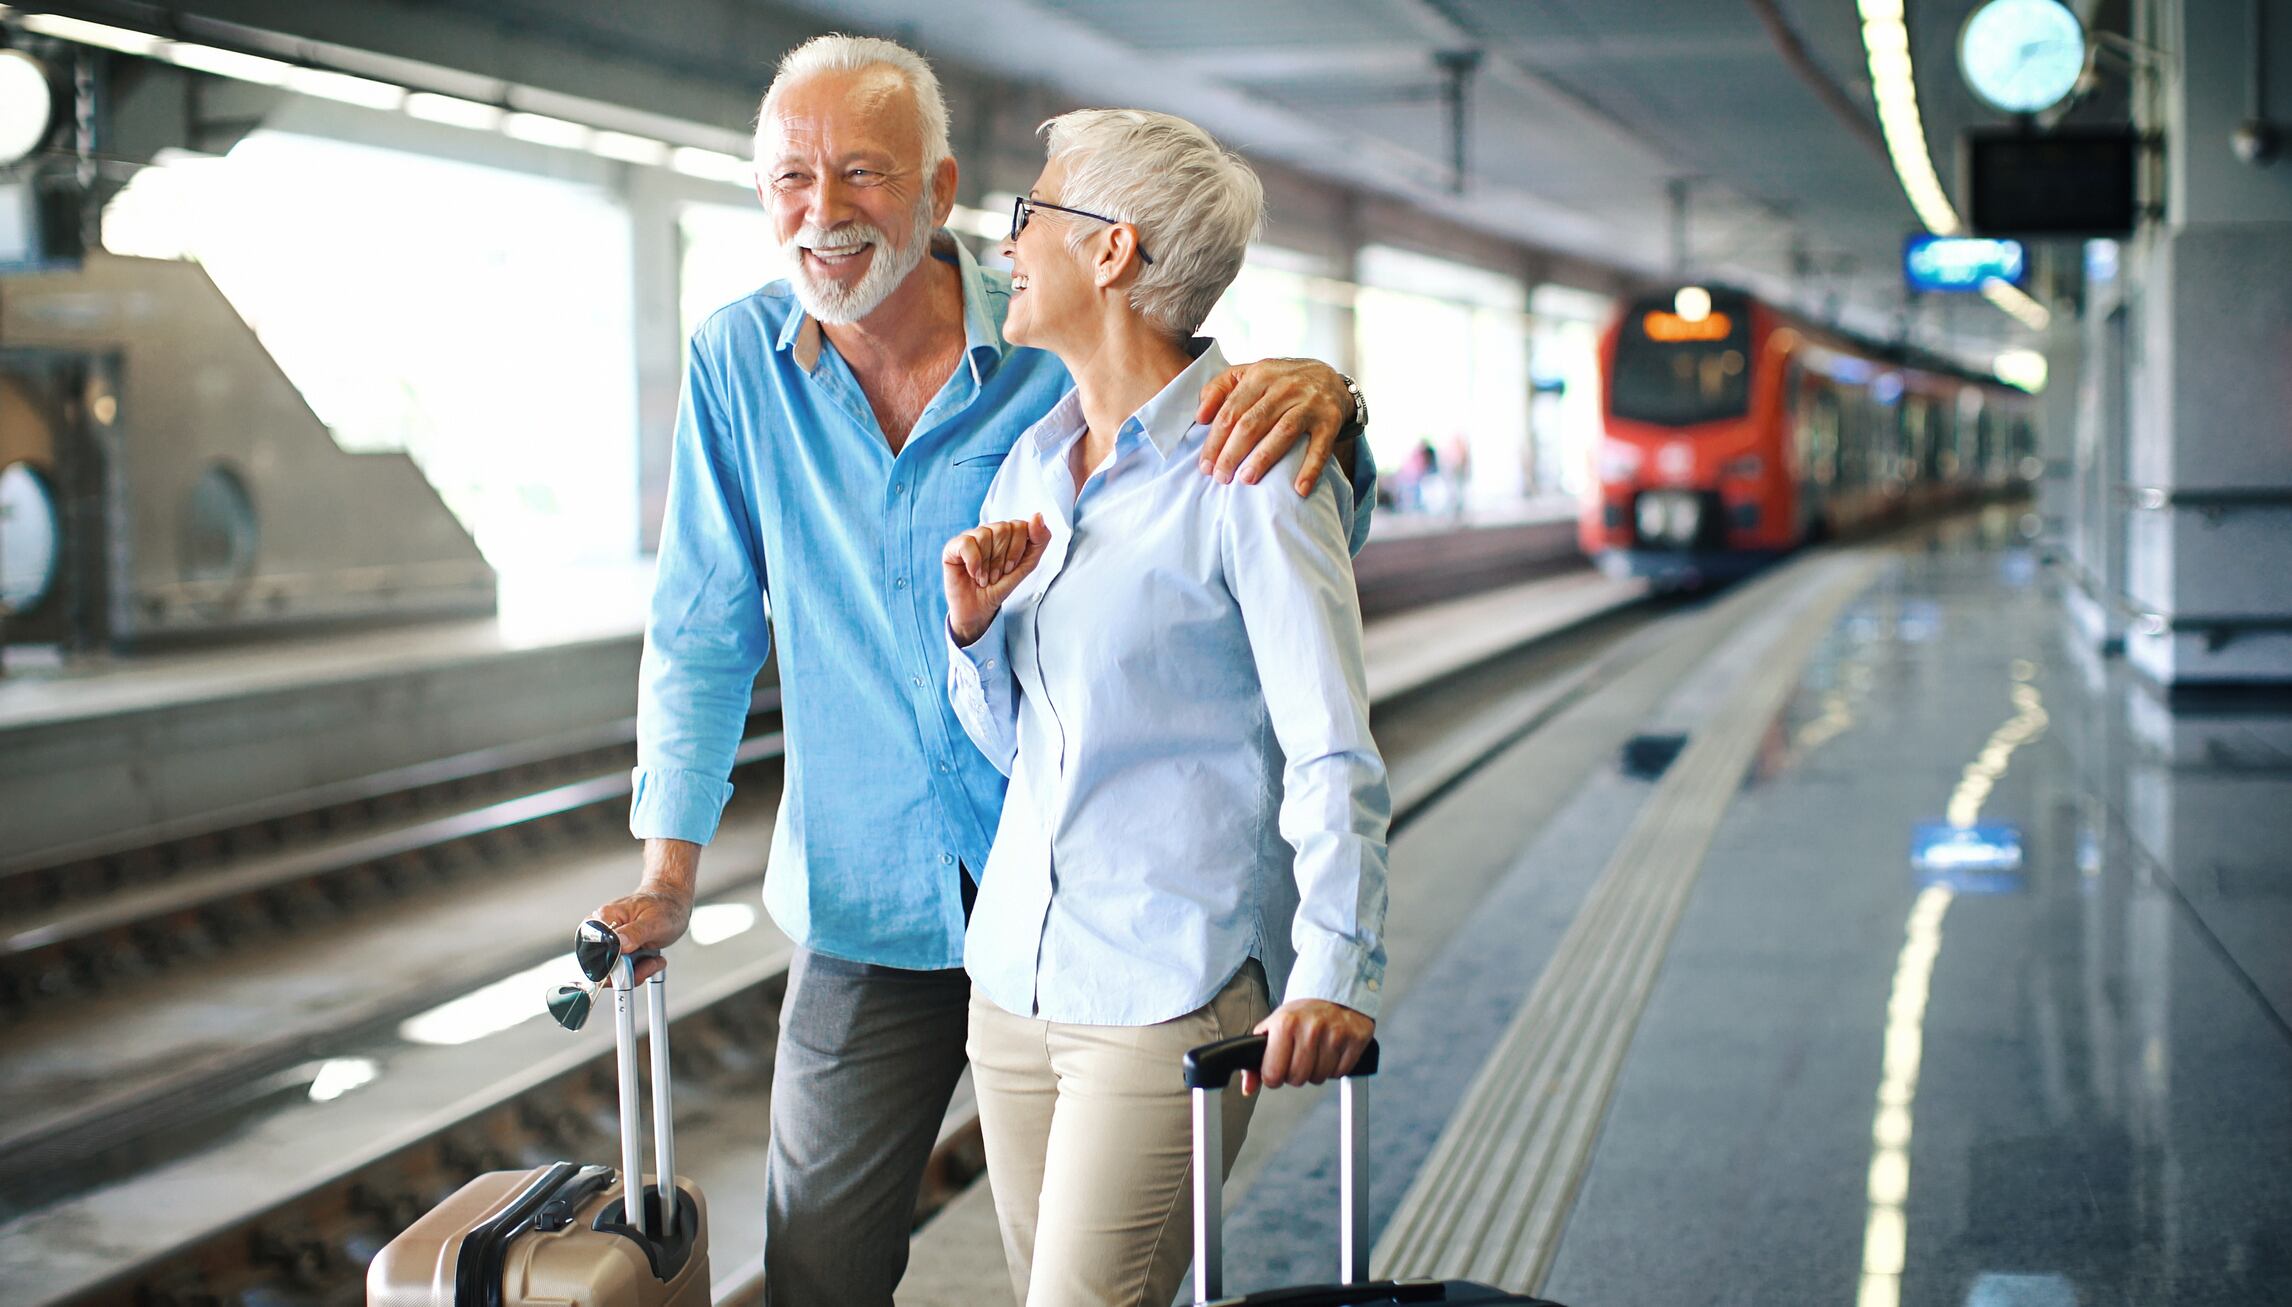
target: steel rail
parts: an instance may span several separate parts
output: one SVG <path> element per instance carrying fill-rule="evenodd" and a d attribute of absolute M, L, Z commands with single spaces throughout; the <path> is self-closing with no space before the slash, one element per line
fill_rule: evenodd
<path fill-rule="evenodd" d="M 531 784 L 540 775 L 564 775 L 601 768 L 607 755 L 632 749 L 637 736 L 634 716 L 540 739 L 489 747 L 172 819 L 118 830 L 101 836 L 0 859 L 0 906 L 14 915 L 23 904 L 48 905 L 110 891 L 124 885 L 172 877 L 248 850 L 272 853 L 301 836 L 324 838 L 343 835 L 359 822 L 407 816 L 430 802 L 464 802 L 473 793 Z M 752 696 L 750 717 L 778 711 L 778 687 L 766 687 Z"/>
<path fill-rule="evenodd" d="M 157 970 L 182 957 L 206 954 L 355 908 L 360 900 L 384 898 L 486 865 L 487 844 L 540 839 L 544 824 L 574 820 L 627 797 L 634 783 L 629 772 L 618 769 L 553 789 L 330 845 L 254 861 L 229 872 L 162 884 L 63 913 L 0 937 L 0 1015 L 64 994 Z M 776 732 L 744 740 L 734 760 L 736 770 L 781 756 L 783 738 Z"/>

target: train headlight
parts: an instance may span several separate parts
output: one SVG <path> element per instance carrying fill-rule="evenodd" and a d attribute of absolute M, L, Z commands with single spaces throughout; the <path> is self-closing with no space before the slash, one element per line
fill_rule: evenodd
<path fill-rule="evenodd" d="M 1605 439 L 1600 442 L 1597 453 L 1597 470 L 1600 481 L 1604 483 L 1628 482 L 1636 477 L 1644 462 L 1643 451 L 1637 446 L 1621 440 Z"/>
<path fill-rule="evenodd" d="M 1634 510 L 1634 523 L 1639 541 L 1649 544 L 1664 544 L 1684 548 L 1694 544 L 1701 530 L 1704 504 L 1698 495 L 1670 492 L 1649 492 L 1638 497 Z"/>
<path fill-rule="evenodd" d="M 1668 521 L 1666 497 L 1658 494 L 1641 495 L 1636 505 L 1635 514 L 1636 535 L 1644 542 L 1660 542 L 1668 536 Z"/>
<path fill-rule="evenodd" d="M 1670 508 L 1669 521 L 1675 542 L 1683 546 L 1692 543 L 1698 534 L 1701 524 L 1702 503 L 1696 496 L 1682 495 L 1674 498 Z"/>

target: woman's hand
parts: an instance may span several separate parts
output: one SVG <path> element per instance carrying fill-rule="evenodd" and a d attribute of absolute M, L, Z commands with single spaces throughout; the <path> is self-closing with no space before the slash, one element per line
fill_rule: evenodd
<path fill-rule="evenodd" d="M 1375 1020 L 1359 1012 L 1327 1000 L 1299 999 L 1283 1003 L 1252 1031 L 1266 1036 L 1268 1043 L 1259 1073 L 1243 1072 L 1241 1089 L 1245 1096 L 1254 1094 L 1261 1083 L 1267 1087 L 1323 1083 L 1352 1070 L 1375 1032 Z"/>
<path fill-rule="evenodd" d="M 948 603 L 951 633 L 959 647 L 973 644 L 992 622 L 1010 593 L 1032 572 L 1045 553 L 1052 533 L 1039 512 L 1031 521 L 1008 520 L 980 526 L 951 539 L 943 550 L 943 580 Z"/>

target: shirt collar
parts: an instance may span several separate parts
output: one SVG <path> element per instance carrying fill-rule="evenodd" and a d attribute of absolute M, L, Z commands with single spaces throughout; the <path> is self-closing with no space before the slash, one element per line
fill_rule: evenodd
<path fill-rule="evenodd" d="M 1010 348 L 1001 333 L 1002 314 L 998 312 L 982 268 L 968 249 L 947 229 L 939 229 L 931 235 L 931 256 L 956 264 L 963 298 L 966 347 L 965 356 L 975 385 L 983 384 Z M 780 350 L 792 352 L 795 360 L 807 373 L 817 368 L 824 342 L 820 323 L 801 307 L 801 300 L 782 327 L 776 345 Z"/>
<path fill-rule="evenodd" d="M 1187 342 L 1186 348 L 1195 355 L 1194 361 L 1132 416 L 1131 421 L 1139 425 L 1156 450 L 1166 459 L 1196 426 L 1201 393 L 1208 380 L 1227 366 L 1222 352 L 1213 338 L 1195 337 Z"/>
<path fill-rule="evenodd" d="M 1209 379 L 1228 365 L 1214 339 L 1198 336 L 1188 341 L 1185 348 L 1195 356 L 1193 362 L 1125 422 L 1124 431 L 1137 427 L 1162 457 L 1167 458 L 1195 427 L 1201 390 Z M 1027 431 L 1038 451 L 1049 454 L 1070 441 L 1086 425 L 1078 387 L 1071 387 L 1053 409 Z"/>

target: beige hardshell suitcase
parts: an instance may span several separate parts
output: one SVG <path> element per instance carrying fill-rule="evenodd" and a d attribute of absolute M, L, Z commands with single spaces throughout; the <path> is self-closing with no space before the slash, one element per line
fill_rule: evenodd
<path fill-rule="evenodd" d="M 626 1220 L 624 1176 L 639 1175 L 636 1045 L 629 962 L 615 964 L 614 1003 L 619 1062 L 623 1170 L 561 1162 L 532 1170 L 495 1172 L 477 1177 L 402 1232 L 374 1258 L 367 1275 L 367 1307 L 706 1307 L 711 1298 L 705 1200 L 693 1181 L 678 1175 L 673 1216 L 664 1223 L 657 1177 L 675 1173 L 663 973 L 646 983 L 651 1041 L 656 1170 L 644 1190 L 639 1225 Z"/>

